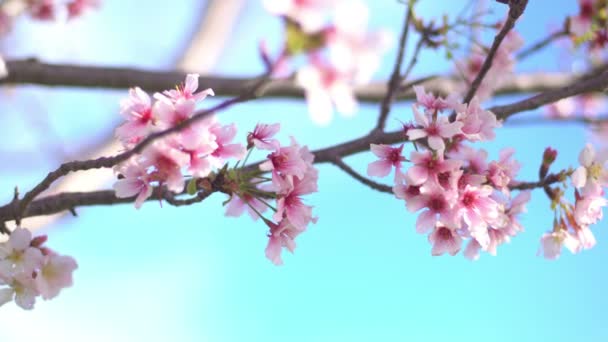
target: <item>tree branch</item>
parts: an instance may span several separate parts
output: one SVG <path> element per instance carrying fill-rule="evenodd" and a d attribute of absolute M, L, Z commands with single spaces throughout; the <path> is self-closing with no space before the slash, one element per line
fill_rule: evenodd
<path fill-rule="evenodd" d="M 494 58 L 497 51 L 505 37 L 514 26 L 516 21 L 521 15 L 525 9 L 528 0 L 519 0 L 515 1 L 511 0 L 509 3 L 509 14 L 505 23 L 499 32 L 496 36 L 480 70 L 470 87 L 463 100 L 463 103 L 469 103 L 474 96 L 484 78 L 491 67 Z"/>
<path fill-rule="evenodd" d="M 385 126 L 386 120 L 390 111 L 391 105 L 395 98 L 396 92 L 398 90 L 399 86 L 403 79 L 401 76 L 401 67 L 404 57 L 404 51 L 406 46 L 410 23 L 412 15 L 412 1 L 410 1 L 406 6 L 406 14 L 399 42 L 398 51 L 391 77 L 388 83 L 386 93 L 381 103 L 380 112 L 376 126 L 373 130 L 383 131 Z"/>
<path fill-rule="evenodd" d="M 362 175 L 353 169 L 348 165 L 340 158 L 333 159 L 331 162 L 343 171 L 349 175 L 363 184 L 373 189 L 381 192 L 393 194 L 392 187 L 374 181 Z"/>
<path fill-rule="evenodd" d="M 189 119 L 185 120 L 169 129 L 151 134 L 139 143 L 133 148 L 127 151 L 112 157 L 103 157 L 91 160 L 66 162 L 57 169 L 51 172 L 37 185 L 31 190 L 25 194 L 23 198 L 19 203 L 19 207 L 16 213 L 15 219 L 18 225 L 23 214 L 31 201 L 37 196 L 49 188 L 54 181 L 71 172 L 102 168 L 109 168 L 129 159 L 133 156 L 140 153 L 153 142 L 159 139 L 180 131 L 216 112 L 227 108 L 235 104 L 247 101 L 256 97 L 258 90 L 265 84 L 270 72 L 266 72 L 253 87 L 239 96 L 225 101 L 209 109 L 201 111 L 197 113 Z"/>
<path fill-rule="evenodd" d="M 52 86 L 83 87 L 111 89 L 125 89 L 136 86 L 151 92 L 169 89 L 182 82 L 187 73 L 178 71 L 154 71 L 130 68 L 105 67 L 42 63 L 34 59 L 25 60 L 10 60 L 6 62 L 9 75 L 5 78 L 0 80 L 0 85 L 33 84 Z M 498 95 L 507 95 L 534 92 L 541 92 L 560 88 L 582 76 L 569 73 L 532 73 L 514 76 L 505 80 L 504 85 L 494 93 Z M 255 82 L 255 78 L 237 78 L 206 75 L 200 77 L 199 82 L 202 87 L 212 87 L 217 94 L 223 96 L 237 96 L 243 93 Z M 269 98 L 304 98 L 304 91 L 292 81 L 284 80 L 272 80 L 265 85 L 262 95 Z M 461 81 L 457 79 L 448 77 L 428 77 L 422 83 L 426 89 L 438 95 L 445 96 L 456 91 Z M 385 83 L 373 83 L 368 85 L 356 87 L 355 94 L 360 101 L 367 102 L 380 102 L 385 97 L 387 88 Z M 415 94 L 409 86 L 401 85 L 395 95 L 395 99 L 415 99 Z"/>

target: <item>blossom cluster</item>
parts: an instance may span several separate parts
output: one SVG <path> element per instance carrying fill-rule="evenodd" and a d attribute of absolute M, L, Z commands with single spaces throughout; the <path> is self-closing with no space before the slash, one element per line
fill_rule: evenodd
<path fill-rule="evenodd" d="M 575 43 L 579 44 L 583 42 L 589 42 L 589 46 L 591 50 L 599 50 L 606 46 L 608 42 L 608 1 L 604 0 L 579 0 L 579 14 L 570 18 L 569 25 L 569 30 Z"/>
<path fill-rule="evenodd" d="M 78 267 L 76 262 L 72 257 L 60 255 L 44 246 L 47 236 L 40 236 L 33 239 L 29 230 L 22 228 L 16 228 L 11 234 L 9 240 L 0 244 L 0 306 L 13 300 L 22 308 L 28 310 L 33 308 L 37 297 L 41 297 L 46 300 L 56 297 L 63 288 L 72 286 L 72 272 Z"/>
<path fill-rule="evenodd" d="M 545 233 L 541 239 L 541 246 L 539 250 L 546 258 L 555 259 L 561 254 L 562 245 L 573 253 L 577 253 L 585 249 L 591 248 L 596 244 L 596 240 L 589 227 L 603 218 L 602 208 L 608 204 L 604 190 L 608 185 L 608 170 L 605 163 L 608 159 L 608 151 L 596 152 L 592 145 L 587 144 L 579 155 L 580 166 L 571 173 L 571 181 L 574 188 L 575 202 L 571 205 L 563 196 L 563 192 L 554 190 L 552 194 L 553 204 L 557 209 L 552 231 Z"/>
<path fill-rule="evenodd" d="M 0 3 L 0 37 L 4 36 L 10 32 L 14 21 L 16 17 L 22 14 L 28 14 L 34 19 L 44 21 L 49 21 L 56 20 L 60 17 L 64 17 L 70 20 L 79 17 L 90 8 L 99 6 L 101 0 L 11 0 L 9 1 L 4 1 Z M 3 58 L 0 55 L 0 78 L 6 76 L 8 72 Z"/>
<path fill-rule="evenodd" d="M 516 31 L 511 30 L 505 37 L 496 52 L 491 66 L 476 93 L 477 97 L 482 102 L 488 99 L 493 95 L 494 91 L 502 85 L 507 76 L 513 75 L 516 60 L 514 54 L 517 50 L 523 46 L 523 39 Z M 471 54 L 465 59 L 456 62 L 456 68 L 459 75 L 465 79 L 462 83 L 459 92 L 463 93 L 467 91 L 469 86 L 478 75 L 485 60 L 487 55 L 487 48 L 475 45 L 472 50 Z M 500 29 L 503 24 L 499 24 L 496 29 Z"/>
<path fill-rule="evenodd" d="M 154 185 L 164 186 L 174 193 L 183 192 L 186 180 L 181 170 L 187 170 L 190 176 L 202 178 L 208 176 L 213 170 L 224 166 L 229 158 L 241 159 L 245 153 L 245 146 L 231 143 L 237 132 L 235 124 L 223 125 L 216 121 L 214 116 L 194 123 L 177 133 L 155 141 L 141 153 L 114 167 L 120 178 L 114 185 L 117 197 L 128 197 L 137 196 L 135 205 L 138 209 L 146 199 L 151 196 Z M 192 117 L 195 113 L 197 103 L 214 94 L 211 88 L 198 92 L 198 74 L 188 74 L 184 85 L 175 89 L 153 94 L 153 99 L 140 88 L 130 88 L 129 97 L 121 102 L 121 113 L 127 121 L 115 130 L 117 135 L 127 151 L 153 133 L 169 129 Z"/>
<path fill-rule="evenodd" d="M 487 161 L 487 152 L 482 149 L 477 150 L 465 143 L 490 140 L 494 138 L 494 129 L 501 125 L 494 114 L 481 108 L 476 97 L 468 104 L 462 104 L 454 98 L 441 98 L 425 92 L 424 87 L 414 87 L 418 99 L 413 106 L 415 122 L 404 127 L 407 138 L 417 147 L 407 158 L 402 155 L 404 146 L 394 147 L 387 145 L 371 145 L 371 151 L 381 159 L 368 165 L 368 176 L 385 177 L 395 170 L 393 191 L 397 198 L 404 200 L 407 209 L 412 212 L 420 212 L 416 222 L 416 232 L 428 234 L 428 239 L 432 245 L 432 255 L 440 255 L 446 253 L 454 255 L 461 251 L 464 239 L 469 241 L 463 254 L 468 258 L 477 259 L 481 250 L 495 255 L 498 247 L 523 230 L 517 217 L 525 208 L 525 203 L 530 199 L 530 192 L 524 191 L 513 197 L 510 186 L 517 183 L 515 179 L 521 165 L 513 158 L 513 150 L 502 150 L 499 160 Z M 412 165 L 406 171 L 402 167 L 402 162 L 408 162 Z M 452 111 L 456 114 L 452 120 L 448 117 Z"/>
<path fill-rule="evenodd" d="M 294 239 L 303 232 L 311 222 L 316 223 L 317 219 L 312 213 L 312 206 L 304 204 L 302 196 L 317 192 L 318 170 L 313 166 L 314 156 L 306 146 L 300 146 L 293 137 L 289 146 L 282 146 L 278 140 L 272 137 L 281 129 L 279 123 L 270 125 L 258 124 L 253 131 L 248 134 L 248 148 L 251 152 L 254 148 L 270 151 L 266 158 L 259 166 L 259 172 L 240 182 L 227 207 L 226 216 L 240 216 L 246 208 L 253 219 L 261 217 L 269 228 L 266 256 L 276 265 L 282 265 L 281 251 L 283 247 L 293 253 L 296 246 Z M 265 218 L 262 214 L 267 208 L 271 208 L 274 212 L 271 219 Z M 267 202 L 272 199 L 276 201 L 275 207 Z M 264 177 L 264 173 L 270 173 L 271 177 Z"/>
<path fill-rule="evenodd" d="M 287 33 L 285 47 L 278 60 L 284 62 L 298 54 L 305 54 L 309 62 L 297 71 L 296 82 L 305 89 L 311 119 L 320 126 L 329 124 L 333 115 L 333 108 L 344 115 L 354 115 L 358 106 L 353 89 L 355 85 L 368 83 L 380 65 L 381 57 L 391 44 L 392 38 L 389 31 L 368 31 L 368 9 L 362 1 L 336 0 L 264 0 L 263 2 L 268 11 L 285 19 Z"/>

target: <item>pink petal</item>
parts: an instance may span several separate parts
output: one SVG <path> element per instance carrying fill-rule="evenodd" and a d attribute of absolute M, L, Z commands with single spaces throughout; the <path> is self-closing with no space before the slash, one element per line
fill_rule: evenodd
<path fill-rule="evenodd" d="M 384 160 L 380 160 L 370 163 L 368 166 L 367 173 L 369 176 L 384 177 L 391 173 L 392 165 L 389 161 Z"/>

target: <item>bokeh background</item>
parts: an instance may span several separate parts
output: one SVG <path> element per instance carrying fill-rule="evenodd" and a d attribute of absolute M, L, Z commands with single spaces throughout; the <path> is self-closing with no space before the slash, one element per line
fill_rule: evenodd
<path fill-rule="evenodd" d="M 295 255 L 284 255 L 285 265 L 277 268 L 264 257 L 266 226 L 245 216 L 236 219 L 224 217 L 221 204 L 225 197 L 218 194 L 199 205 L 179 209 L 149 201 L 138 211 L 130 205 L 78 209 L 78 217 L 66 216 L 38 232 L 49 234 L 49 246 L 76 258 L 80 267 L 75 273 L 75 285 L 50 302 L 39 301 L 32 312 L 23 311 L 12 303 L 0 308 L 0 341 L 250 341 L 608 341 L 607 286 L 608 235 L 605 222 L 593 228 L 599 245 L 574 257 L 566 251 L 557 262 L 536 257 L 540 235 L 551 228 L 552 213 L 542 192 L 535 192 L 522 222 L 527 231 L 500 248 L 497 257 L 484 254 L 474 263 L 460 255 L 432 257 L 426 236 L 415 234 L 415 217 L 394 197 L 368 189 L 330 165 L 320 165 L 319 193 L 308 197 L 320 221 L 299 238 Z M 172 70 L 208 7 L 205 1 L 104 1 L 100 8 L 71 23 L 37 23 L 22 17 L 1 46 L 7 58 L 37 57 L 44 61 Z M 9 202 L 14 186 L 27 190 L 63 160 L 73 158 L 107 138 L 119 122 L 118 103 L 126 91 L 20 86 L 0 89 L 0 126 L 3 142 L 0 146 L 0 202 Z M 365 103 L 353 119 L 337 116 L 327 128 L 312 125 L 304 101 L 266 99 L 236 106 L 220 114 L 221 122 L 238 122 L 240 139 L 258 122 L 281 122 L 283 142 L 291 135 L 314 150 L 365 134 L 377 118 L 378 105 Z M 535 180 L 544 147 L 551 146 L 560 150 L 556 167 L 574 165 L 587 137 L 582 128 L 576 124 L 519 125 L 509 124 L 499 130 L 495 141 L 483 145 L 494 159 L 502 147 L 513 146 L 522 165 L 521 179 Z M 262 71 L 256 47 L 263 37 L 273 47 L 281 41 L 281 22 L 265 12 L 259 1 L 249 0 L 244 5 L 212 72 L 216 74 L 250 76 Z M 532 1 L 516 27 L 527 43 L 536 41 L 560 26 L 565 15 L 577 13 L 576 0 Z M 570 57 L 564 45 L 556 44 L 517 66 L 518 71 L 566 71 L 577 68 L 577 58 Z M 404 5 L 395 0 L 369 1 L 372 28 L 387 27 L 397 34 L 403 19 Z M 453 71 L 443 52 L 431 51 L 422 54 L 413 76 Z M 424 1 L 417 6 L 418 14 L 429 19 L 459 12 L 466 1 Z M 409 102 L 394 105 L 389 122 L 391 129 L 412 118 Z M 396 53 L 394 47 L 386 56 L 376 79 L 387 79 Z M 372 156 L 367 152 L 346 160 L 363 173 Z M 506 6 L 488 2 L 494 20 L 504 16 Z M 509 103 L 514 97 L 498 97 L 494 103 Z M 527 112 L 519 117 L 540 117 L 542 112 Z M 205 106 L 222 99 L 207 100 Z M 411 53 L 415 39 L 409 39 Z"/>

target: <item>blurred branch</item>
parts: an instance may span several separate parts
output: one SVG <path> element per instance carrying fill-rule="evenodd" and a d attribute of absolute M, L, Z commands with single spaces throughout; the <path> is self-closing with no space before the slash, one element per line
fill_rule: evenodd
<path fill-rule="evenodd" d="M 387 193 L 393 194 L 392 187 L 374 181 L 362 175 L 356 171 L 348 165 L 340 158 L 336 158 L 330 162 L 349 175 L 353 178 L 372 189 L 382 192 Z"/>
<path fill-rule="evenodd" d="M 562 29 L 562 30 L 551 33 L 551 34 L 527 48 L 518 53 L 516 56 L 517 61 L 520 61 L 530 56 L 546 47 L 555 41 L 559 39 L 564 37 L 568 37 L 568 32 L 566 29 Z"/>
<path fill-rule="evenodd" d="M 152 71 L 130 68 L 101 67 L 43 63 L 32 59 L 27 60 L 10 60 L 6 62 L 9 72 L 8 78 L 0 79 L 0 84 L 35 84 L 51 86 L 85 87 L 115 89 L 126 89 L 130 87 L 138 86 L 151 92 L 169 89 L 182 82 L 187 73 L 178 71 Z M 495 91 L 495 95 L 507 95 L 546 91 L 560 88 L 582 76 L 572 73 L 531 73 L 516 75 L 504 80 L 504 85 Z M 231 96 L 241 94 L 252 82 L 253 78 L 247 78 L 212 76 L 205 75 L 198 80 L 202 87 L 212 87 L 217 94 L 224 96 Z M 304 90 L 291 81 L 283 80 L 273 80 L 265 87 L 263 97 L 272 97 L 304 98 Z M 448 77 L 432 77 L 422 83 L 428 91 L 444 96 L 455 92 L 461 82 L 457 79 Z M 355 88 L 355 94 L 359 100 L 367 102 L 379 102 L 385 97 L 387 88 L 385 83 L 374 83 Z M 400 86 L 396 95 L 396 99 L 415 99 L 415 94 L 411 88 Z"/>

